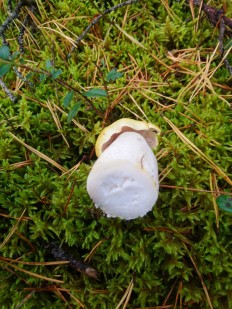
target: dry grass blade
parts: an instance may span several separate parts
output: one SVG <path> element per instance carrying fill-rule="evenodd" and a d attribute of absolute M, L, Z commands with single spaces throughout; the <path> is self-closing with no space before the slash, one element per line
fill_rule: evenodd
<path fill-rule="evenodd" d="M 164 116 L 164 120 L 170 125 L 173 130 L 182 141 L 197 155 L 206 162 L 216 171 L 218 175 L 222 177 L 225 181 L 231 185 L 232 185 L 232 181 L 220 167 L 218 166 L 207 156 L 194 144 L 172 123 L 168 118 Z"/>
<path fill-rule="evenodd" d="M 165 306 L 169 299 L 176 285 L 177 281 L 177 279 L 176 279 L 169 292 L 164 301 L 162 306 Z"/>
<path fill-rule="evenodd" d="M 2 213 L 0 213 L 0 216 L 7 218 L 14 219 L 15 220 L 19 220 L 19 217 L 15 217 Z M 32 219 L 29 217 L 23 217 L 22 216 L 21 221 L 27 221 Z"/>
<path fill-rule="evenodd" d="M 207 299 L 210 309 L 213 309 L 212 303 L 206 286 L 204 282 L 203 278 L 196 264 L 187 247 L 183 242 L 183 245 L 188 253 L 188 255 L 195 269 L 200 280 Z"/>
<path fill-rule="evenodd" d="M 39 151 L 28 145 L 21 140 L 12 133 L 10 131 L 9 133 L 14 139 L 20 143 L 25 147 L 35 154 L 39 157 L 48 162 L 54 166 L 58 169 L 62 171 L 62 172 L 66 172 L 67 170 L 59 164 L 50 158 Z"/>
<path fill-rule="evenodd" d="M 210 90 L 213 94 L 230 106 L 230 104 L 225 98 L 225 96 L 221 95 L 217 92 L 215 90 L 211 81 L 212 78 L 219 68 L 223 65 L 226 58 L 231 51 L 232 47 L 230 47 L 218 64 L 215 68 L 211 68 L 212 63 L 218 56 L 218 54 L 219 42 L 212 53 L 210 57 L 207 54 L 206 59 L 203 63 L 201 59 L 202 55 L 199 51 L 192 51 L 193 53 L 195 52 L 197 54 L 194 57 L 198 59 L 193 61 L 188 59 L 182 58 L 185 54 L 181 50 L 177 51 L 182 55 L 175 57 L 170 53 L 168 54 L 168 58 L 172 60 L 174 64 L 177 63 L 179 64 L 178 70 L 183 73 L 187 75 L 192 75 L 193 77 L 183 90 L 179 93 L 178 99 L 183 98 L 187 93 L 191 91 L 191 95 L 188 102 L 190 102 L 195 98 L 200 91 L 206 92 L 205 91 L 206 88 Z M 192 62 L 193 64 L 197 64 L 198 68 L 198 72 L 193 71 L 186 69 L 185 64 L 189 64 Z M 179 65 L 183 62 L 183 66 Z"/>
<path fill-rule="evenodd" d="M 53 32 L 59 35 L 65 39 L 67 41 L 74 46 L 76 46 L 75 41 L 75 39 L 73 39 L 70 37 L 64 34 L 64 33 L 60 28 L 58 24 L 58 22 L 57 24 L 54 20 L 53 22 L 56 26 L 59 29 L 57 30 L 50 27 L 41 26 L 38 28 L 42 29 L 49 30 L 47 31 Z"/>
<path fill-rule="evenodd" d="M 164 306 L 158 306 L 150 307 L 146 307 L 140 308 L 142 307 L 138 308 L 134 308 L 137 309 L 173 309 L 173 305 L 162 305 Z"/>
<path fill-rule="evenodd" d="M 216 221 L 216 226 L 218 230 L 219 228 L 219 213 L 218 206 L 216 202 L 216 199 L 214 195 L 212 195 L 212 199 L 215 213 Z M 216 187 L 216 180 L 215 173 L 212 172 L 210 175 L 210 189 L 215 192 L 215 191 L 219 193 L 217 194 L 218 196 L 220 192 L 213 189 Z"/>
<path fill-rule="evenodd" d="M 167 168 L 165 168 L 160 172 L 159 177 L 159 182 L 162 183 L 163 181 L 168 175 L 172 170 L 174 168 L 167 166 L 165 167 Z"/>
<path fill-rule="evenodd" d="M 125 309 L 129 301 L 132 291 L 134 284 L 134 280 L 132 279 L 129 284 L 128 287 L 119 303 L 118 304 L 116 308 L 117 309 L 121 308 L 120 307 L 123 303 L 124 301 L 123 309 Z"/>
<path fill-rule="evenodd" d="M 69 170 L 65 171 L 62 175 L 63 176 L 67 174 L 69 174 L 68 180 L 70 178 L 73 173 L 77 171 L 77 170 L 80 166 L 80 165 L 82 162 L 82 160 L 80 161 L 74 166 Z"/>
<path fill-rule="evenodd" d="M 12 170 L 16 169 L 21 168 L 23 167 L 31 164 L 31 161 L 30 160 L 26 160 L 26 161 L 19 162 L 12 164 L 8 167 L 10 167 L 10 170 Z M 2 168 L 0 168 L 0 171 L 4 169 Z"/>
<path fill-rule="evenodd" d="M 12 267 L 17 270 L 25 273 L 33 277 L 35 277 L 39 279 L 53 282 L 60 283 L 64 283 L 64 281 L 60 280 L 47 277 L 37 274 L 27 270 L 21 268 L 17 266 L 12 264 L 5 261 L 3 262 L 5 263 L 10 267 Z"/>
<path fill-rule="evenodd" d="M 179 18 L 173 11 L 170 7 L 167 0 L 161 0 L 162 5 L 164 6 L 169 16 L 174 20 L 179 19 L 177 20 L 181 20 Z"/>
<path fill-rule="evenodd" d="M 102 243 L 106 241 L 106 239 L 104 239 L 102 240 L 97 243 L 86 257 L 84 260 L 84 262 L 90 262 L 90 261 L 96 250 Z"/>
<path fill-rule="evenodd" d="M 183 285 L 182 280 L 179 284 L 178 289 L 176 295 L 174 309 L 177 309 L 178 298 L 180 298 L 180 304 L 179 309 L 182 309 L 182 304 L 181 291 L 183 287 Z"/>
<path fill-rule="evenodd" d="M 193 88 L 195 87 L 195 88 L 192 92 L 191 96 L 189 100 L 190 101 L 196 96 L 203 87 L 207 85 L 212 89 L 212 86 L 210 82 L 209 73 L 209 69 L 212 62 L 216 54 L 219 44 L 218 44 L 214 50 L 210 58 L 208 57 L 204 68 L 201 68 L 201 63 L 199 60 L 199 72 L 197 73 L 193 73 L 195 76 L 188 84 L 180 93 L 178 99 L 183 96 Z"/>
<path fill-rule="evenodd" d="M 129 96 L 139 110 L 143 116 L 146 120 L 147 122 L 148 120 L 148 119 L 145 113 L 136 101 L 133 96 L 129 93 L 128 94 Z"/>
<path fill-rule="evenodd" d="M 48 286 L 44 288 L 35 288 L 37 287 L 29 288 L 24 288 L 24 291 L 44 292 L 65 292 L 70 295 L 70 297 L 74 299 L 78 304 L 80 307 L 81 308 L 86 308 L 84 304 L 78 299 L 74 296 L 72 295 L 69 289 L 53 285 L 52 286 Z M 73 289 L 72 291 L 77 293 L 82 291 L 83 290 Z"/>
<path fill-rule="evenodd" d="M 138 115 L 138 114 L 134 112 L 130 109 L 128 107 L 124 106 L 124 104 L 119 103 L 119 106 L 131 113 L 133 115 L 135 115 L 133 116 L 141 121 L 144 121 L 144 119 Z"/>
<path fill-rule="evenodd" d="M 17 305 L 16 305 L 15 309 L 19 309 L 20 308 L 25 304 L 27 300 L 31 298 L 35 292 L 36 291 L 32 291 L 27 295 L 25 296 L 21 302 Z"/>
<path fill-rule="evenodd" d="M 63 133 L 60 131 L 62 131 L 62 127 L 60 121 L 56 112 L 56 108 L 55 108 L 54 104 L 52 104 L 48 99 L 46 103 L 48 108 L 52 115 L 54 121 L 59 131 L 59 132 L 61 135 L 68 148 L 70 148 L 69 144 Z"/>
<path fill-rule="evenodd" d="M 147 48 L 141 43 L 139 41 L 129 34 L 122 28 L 117 24 L 114 25 L 128 38 L 135 44 L 145 50 L 147 50 Z"/>
<path fill-rule="evenodd" d="M 21 221 L 26 210 L 25 208 L 24 210 L 16 223 L 11 229 L 9 233 L 1 244 L 0 247 L 0 251 L 4 246 L 9 240 L 16 230 L 20 222 Z"/>
<path fill-rule="evenodd" d="M 24 265 L 41 266 L 58 265 L 69 264 L 69 261 L 60 261 L 44 262 L 28 262 L 19 260 L 15 260 L 8 258 L 7 258 L 0 256 L 0 260 L 10 262 L 11 264 L 14 263 L 18 263 Z"/>
<path fill-rule="evenodd" d="M 68 295 L 76 301 L 80 308 L 86 308 L 86 307 L 82 302 L 69 292 L 69 290 L 66 291 Z"/>
<path fill-rule="evenodd" d="M 73 123 L 80 129 L 84 132 L 86 133 L 89 132 L 88 130 L 74 119 L 72 119 L 72 123 Z M 54 104 L 54 107 L 58 110 L 63 114 L 67 116 L 68 116 L 68 113 L 67 113 L 61 109 L 58 105 Z"/>

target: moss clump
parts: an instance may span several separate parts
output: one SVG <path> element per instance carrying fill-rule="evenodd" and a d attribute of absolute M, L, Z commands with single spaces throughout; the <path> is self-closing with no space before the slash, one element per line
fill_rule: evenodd
<path fill-rule="evenodd" d="M 70 59 L 65 58 L 71 49 L 73 40 L 86 28 L 101 6 L 91 1 L 38 1 L 38 10 L 34 11 L 37 28 L 28 28 L 24 38 L 25 54 L 16 56 L 14 65 L 28 81 L 24 81 L 11 69 L 2 80 L 17 98 L 15 103 L 1 90 L 0 141 L 1 174 L 0 179 L 1 277 L 0 302 L 1 308 L 62 308 L 66 307 L 91 308 L 116 308 L 131 282 L 132 295 L 128 298 L 128 308 L 140 308 L 167 305 L 171 308 L 179 305 L 188 308 L 231 308 L 232 290 L 231 250 L 232 246 L 231 228 L 232 220 L 230 214 L 215 211 L 215 194 L 209 191 L 231 191 L 231 167 L 231 91 L 229 75 L 223 66 L 217 53 L 212 57 L 217 41 L 218 31 L 213 32 L 207 20 L 202 18 L 200 25 L 192 16 L 189 7 L 183 1 L 166 3 L 158 1 L 139 2 L 111 13 L 94 26 L 74 51 Z M 92 154 L 96 137 L 103 126 L 123 117 L 142 118 L 160 126 L 162 133 L 157 154 L 159 165 L 161 184 L 159 199 L 155 207 L 147 216 L 127 222 L 117 219 L 108 219 L 94 207 L 86 191 L 86 179 L 95 158 Z M 54 241 L 62 244 L 83 260 L 92 250 L 90 264 L 100 272 L 100 281 L 95 281 L 74 271 L 66 265 L 50 265 L 33 263 L 55 261 L 43 243 Z M 28 11 L 24 8 L 17 19 L 6 31 L 5 36 L 9 43 L 11 53 L 20 50 L 16 40 L 18 27 Z M 107 90 L 108 97 L 88 98 L 81 93 L 93 88 Z M 209 160 L 205 160 L 199 151 L 196 155 L 175 129 L 175 125 Z M 114 68 L 124 74 L 114 82 L 106 83 L 107 73 Z M 67 120 L 67 115 L 79 101 L 80 105 L 70 124 Z M 7 18 L 7 6 L 4 2 L 0 15 L 1 23 Z M 72 101 L 64 107 L 64 98 L 72 90 L 74 94 Z M 228 1 L 228 10 L 232 11 L 232 4 Z"/>

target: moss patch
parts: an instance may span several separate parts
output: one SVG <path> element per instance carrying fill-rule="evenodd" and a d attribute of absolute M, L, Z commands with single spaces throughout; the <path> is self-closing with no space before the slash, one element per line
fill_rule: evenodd
<path fill-rule="evenodd" d="M 232 308 L 232 257 L 231 217 L 227 212 L 218 211 L 215 200 L 218 192 L 230 192 L 232 183 L 231 130 L 231 79 L 216 50 L 218 31 L 212 29 L 202 14 L 200 18 L 196 9 L 194 20 L 189 7 L 184 1 L 152 1 L 140 2 L 120 9 L 101 19 L 90 31 L 67 59 L 75 40 L 89 24 L 94 16 L 105 9 L 100 2 L 86 1 L 37 1 L 38 9 L 31 15 L 37 27 L 27 27 L 24 38 L 25 53 L 17 56 L 13 64 L 27 80 L 22 80 L 12 68 L 2 79 L 18 101 L 12 102 L 4 91 L 0 92 L 1 107 L 0 122 L 0 200 L 1 256 L 0 303 L 2 308 L 116 308 L 129 286 L 128 308 L 163 308 L 173 308 L 182 304 L 183 308 L 211 308 Z M 157 204 L 147 216 L 127 222 L 117 219 L 108 219 L 94 207 L 86 191 L 86 179 L 96 157 L 92 154 L 96 137 L 104 126 L 124 117 L 147 120 L 159 126 L 162 131 L 157 157 L 159 164 L 161 187 Z M 100 281 L 95 281 L 74 271 L 66 265 L 34 265 L 33 262 L 46 262 L 55 260 L 46 249 L 44 243 L 54 241 L 64 245 L 73 253 L 83 260 L 93 250 L 89 264 L 100 272 Z M 12 54 L 20 49 L 17 43 L 18 28 L 28 12 L 25 7 L 16 20 L 6 31 L 5 35 Z M 101 89 L 107 92 L 107 96 L 91 98 L 82 95 L 84 90 Z M 115 81 L 107 81 L 107 75 L 114 68 L 123 75 Z M 7 5 L 3 2 L 0 13 L 1 24 L 7 17 Z M 68 123 L 67 115 L 78 102 L 80 107 Z M 73 99 L 64 107 L 64 97 L 73 90 Z M 232 10 L 231 2 L 227 1 L 228 13 Z M 211 5 L 220 6 L 219 1 L 211 1 Z"/>

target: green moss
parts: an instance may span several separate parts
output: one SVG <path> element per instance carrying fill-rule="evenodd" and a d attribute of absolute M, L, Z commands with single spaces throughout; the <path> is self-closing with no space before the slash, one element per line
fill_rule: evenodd
<path fill-rule="evenodd" d="M 214 308 L 232 308 L 231 231 L 232 217 L 223 212 L 219 213 L 219 229 L 217 229 L 213 201 L 214 195 L 206 192 L 210 190 L 210 180 L 214 174 L 219 191 L 231 191 L 231 185 L 213 170 L 211 166 L 189 149 L 165 121 L 164 115 L 192 142 L 231 178 L 231 111 L 224 99 L 231 103 L 231 94 L 229 74 L 224 66 L 217 68 L 221 60 L 216 55 L 209 69 L 218 68 L 210 80 L 212 87 L 205 85 L 191 98 L 197 84 L 191 88 L 199 78 L 217 43 L 218 34 L 204 17 L 195 31 L 196 20 L 192 21 L 190 9 L 183 1 L 170 1 L 169 9 L 158 1 L 149 1 L 122 8 L 110 14 L 93 27 L 76 49 L 68 61 L 66 57 L 72 46 L 67 36 L 75 40 L 98 12 L 92 1 L 38 1 L 40 11 L 35 13 L 42 26 L 24 39 L 26 52 L 21 56 L 32 71 L 21 68 L 22 73 L 35 85 L 29 86 L 18 79 L 12 70 L 2 79 L 19 100 L 13 104 L 2 90 L 0 94 L 1 108 L 6 116 L 0 113 L 0 158 L 2 163 L 0 173 L 0 219 L 1 239 L 0 302 L 1 308 L 62 308 L 71 306 L 81 308 L 76 299 L 82 302 L 86 308 L 116 308 L 133 277 L 134 284 L 128 308 L 161 307 L 172 288 L 167 304 L 174 306 L 177 294 L 186 308 L 209 308 L 202 283 L 196 271 L 200 272 Z M 96 157 L 91 155 L 96 139 L 104 124 L 106 111 L 110 112 L 105 120 L 107 124 L 123 117 L 141 117 L 157 124 L 162 130 L 158 152 L 161 186 L 158 202 L 151 212 L 144 217 L 127 222 L 123 220 L 107 218 L 94 206 L 86 190 L 86 179 Z M 45 247 L 43 241 L 55 241 L 66 246 L 80 258 L 84 259 L 98 243 L 90 264 L 100 272 L 100 281 L 95 281 L 84 276 L 65 265 L 29 265 L 14 263 L 19 269 L 15 269 L 5 258 L 30 262 L 55 261 Z M 97 88 L 104 89 L 107 73 L 114 68 L 125 74 L 115 82 L 107 85 L 109 98 L 93 98 L 90 103 L 81 94 L 84 89 Z M 13 139 L 11 132 L 28 145 L 44 154 L 68 170 L 80 162 L 79 167 L 72 173 L 63 174 L 55 165 L 48 162 Z M 63 71 L 57 80 L 45 75 L 42 82 L 38 70 L 46 70 L 46 60 L 54 60 L 54 69 Z M 17 27 L 12 26 L 5 32 L 12 52 L 18 50 L 16 38 L 18 31 Z M 76 102 L 81 102 L 81 107 L 74 119 L 77 123 L 68 123 L 66 114 Z M 54 283 L 33 276 L 24 270 L 49 278 L 64 280 L 62 284 L 56 283 L 57 289 L 62 288 L 63 299 L 54 289 Z M 67 85 L 75 88 L 74 97 L 69 107 L 63 107 L 63 99 L 70 89 Z M 1 23 L 7 18 L 6 4 L 0 14 Z M 51 104 L 59 125 L 55 122 L 46 102 Z M 58 22 L 63 32 L 59 34 L 54 20 Z M 119 25 L 128 35 L 120 31 L 110 20 Z M 228 2 L 228 11 L 232 11 L 232 5 Z M 12 234 L 4 245 L 10 230 Z M 18 19 L 23 20 L 25 10 Z M 23 220 L 17 220 L 23 213 Z M 222 5 L 217 0 L 214 5 Z M 177 60 L 172 60 L 171 53 Z M 14 61 L 20 64 L 19 58 Z"/>

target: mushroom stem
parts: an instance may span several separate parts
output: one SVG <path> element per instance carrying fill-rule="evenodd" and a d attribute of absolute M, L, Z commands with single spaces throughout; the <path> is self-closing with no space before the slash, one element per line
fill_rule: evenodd
<path fill-rule="evenodd" d="M 148 144 L 143 136 L 134 132 L 125 132 L 120 135 L 111 145 L 106 148 L 95 163 L 87 179 L 87 191 L 94 202 L 96 207 L 100 207 L 108 217 L 119 217 L 128 220 L 143 216 L 152 209 L 158 197 L 159 184 L 158 181 L 158 170 L 156 158 Z"/>

